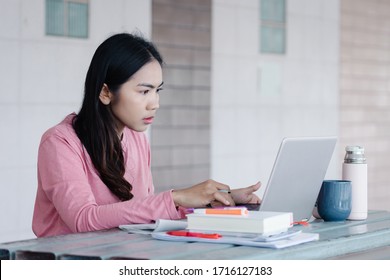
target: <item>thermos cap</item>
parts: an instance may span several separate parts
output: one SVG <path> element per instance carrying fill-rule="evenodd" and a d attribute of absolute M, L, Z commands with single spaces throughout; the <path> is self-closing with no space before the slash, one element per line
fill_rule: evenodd
<path fill-rule="evenodd" d="M 345 150 L 348 152 L 357 153 L 364 153 L 364 147 L 360 146 L 346 146 Z"/>
<path fill-rule="evenodd" d="M 346 150 L 346 154 L 344 160 L 345 163 L 366 163 L 366 159 L 364 153 L 364 147 L 360 146 L 348 146 L 344 149 Z"/>

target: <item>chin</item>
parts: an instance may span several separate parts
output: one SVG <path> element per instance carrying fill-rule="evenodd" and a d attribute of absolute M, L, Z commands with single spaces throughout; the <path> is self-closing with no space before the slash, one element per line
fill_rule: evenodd
<path fill-rule="evenodd" d="M 145 132 L 148 128 L 148 126 L 143 126 L 145 127 L 127 127 L 130 129 L 137 132 Z"/>

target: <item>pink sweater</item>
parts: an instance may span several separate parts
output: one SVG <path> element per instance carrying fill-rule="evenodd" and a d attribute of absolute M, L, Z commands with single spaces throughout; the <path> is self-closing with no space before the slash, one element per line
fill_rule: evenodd
<path fill-rule="evenodd" d="M 184 217 L 182 213 L 176 210 L 170 190 L 155 195 L 150 168 L 150 148 L 145 134 L 125 128 L 122 141 L 126 167 L 125 177 L 133 186 L 132 192 L 134 196 L 130 201 L 121 202 L 104 184 L 97 173 L 87 152 L 83 147 L 72 126 L 72 120 L 76 114 L 70 114 L 61 123 L 50 129 L 42 136 L 38 156 L 38 186 L 32 224 L 33 230 L 38 237 L 99 230 L 117 227 L 122 224 L 141 223 L 150 223 L 158 219 L 179 219 Z"/>

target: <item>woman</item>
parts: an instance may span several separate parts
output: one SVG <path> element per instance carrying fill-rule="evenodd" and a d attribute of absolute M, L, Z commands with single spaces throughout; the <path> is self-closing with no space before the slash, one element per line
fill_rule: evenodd
<path fill-rule="evenodd" d="M 86 77 L 83 103 L 79 114 L 69 114 L 61 123 L 50 129 L 42 136 L 38 156 L 38 187 L 33 218 L 33 231 L 39 237 L 98 230 L 117 227 L 122 224 L 139 223 L 150 223 L 158 219 L 180 219 L 185 217 L 183 209 L 189 207 L 203 207 L 211 203 L 219 203 L 223 205 L 233 205 L 237 203 L 259 203 L 259 199 L 253 192 L 259 188 L 260 184 L 241 189 L 232 190 L 230 194 L 221 190 L 230 190 L 226 185 L 210 180 L 185 189 L 166 191 L 155 195 L 150 168 L 150 146 L 143 132 L 152 123 L 159 105 L 159 92 L 162 88 L 162 59 L 154 45 L 140 37 L 125 33 L 111 36 L 99 46 L 93 57 Z"/>

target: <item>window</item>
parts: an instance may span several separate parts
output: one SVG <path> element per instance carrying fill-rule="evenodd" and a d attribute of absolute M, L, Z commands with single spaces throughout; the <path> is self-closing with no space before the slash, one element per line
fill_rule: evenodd
<path fill-rule="evenodd" d="M 89 0 L 46 0 L 46 35 L 60 36 L 69 37 L 84 38 L 88 38 L 88 20 Z"/>
<path fill-rule="evenodd" d="M 260 53 L 267 53 L 284 54 L 286 50 L 286 0 L 260 0 Z"/>

